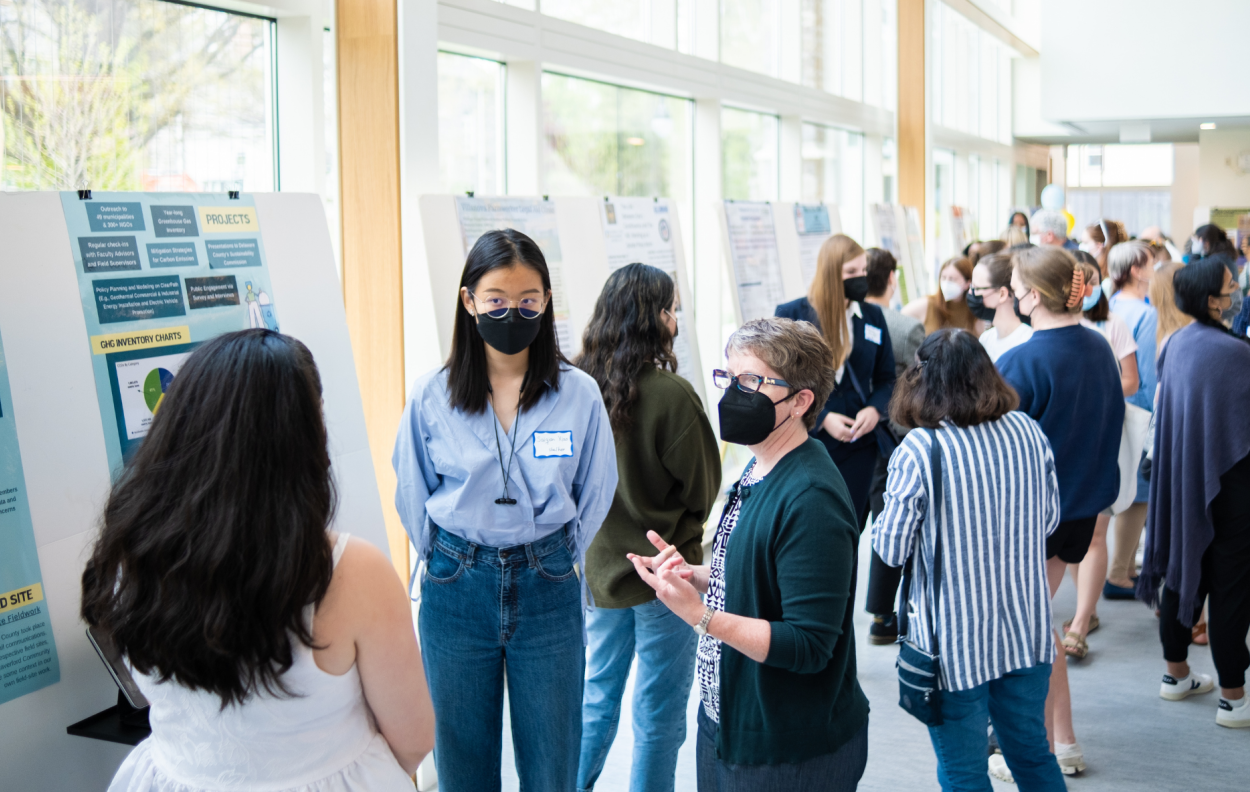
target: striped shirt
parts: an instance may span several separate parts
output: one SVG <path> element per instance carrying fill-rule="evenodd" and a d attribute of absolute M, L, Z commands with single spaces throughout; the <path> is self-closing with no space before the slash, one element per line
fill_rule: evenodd
<path fill-rule="evenodd" d="M 936 520 L 942 535 L 942 569 L 937 627 L 943 688 L 965 691 L 1022 668 L 1054 661 L 1056 651 L 1051 635 L 1051 605 L 1047 580 L 1045 541 L 1059 523 L 1060 505 L 1058 484 L 1051 447 L 1037 422 L 1017 410 L 996 420 L 963 429 L 945 422 L 937 431 L 944 487 L 942 514 Z M 929 456 L 931 431 L 910 431 L 889 461 L 884 509 L 875 522 L 873 547 L 888 566 L 903 566 L 919 538 L 923 550 L 915 567 L 908 606 L 910 642 L 927 652 L 932 650 L 930 611 L 935 522 L 930 497 L 933 486 Z"/>

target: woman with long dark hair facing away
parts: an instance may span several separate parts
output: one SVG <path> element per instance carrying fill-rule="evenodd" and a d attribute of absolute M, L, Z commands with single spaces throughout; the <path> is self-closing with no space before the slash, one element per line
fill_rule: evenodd
<path fill-rule="evenodd" d="M 85 622 L 110 634 L 150 704 L 151 736 L 132 751 L 113 779 L 110 792 L 297 789 L 313 792 L 412 790 L 410 775 L 433 745 L 433 715 L 404 587 L 385 555 L 369 543 L 329 530 L 336 506 L 317 369 L 309 350 L 297 340 L 261 328 L 221 335 L 191 353 L 162 400 L 148 434 L 114 486 L 103 513 L 101 530 L 83 575 L 81 612 Z"/>
<path fill-rule="evenodd" d="M 1005 380 L 1014 387 L 1020 398 L 1020 410 L 1036 420 L 1046 435 L 1054 455 L 1061 501 L 1061 522 L 1046 540 L 1048 578 L 1052 597 L 1061 582 L 1068 563 L 1081 563 L 1092 541 L 1097 515 L 1114 503 L 1119 491 L 1118 459 L 1125 409 L 1118 367 L 1109 345 L 1099 333 L 1079 325 L 1085 286 L 1084 273 L 1071 254 L 1058 247 L 1036 247 L 1015 252 L 1011 285 L 1022 314 L 1031 318 L 1033 333 L 1031 340 L 1004 353 L 997 364 Z M 1061 650 L 1052 668 L 1047 725 L 1061 769 L 1068 775 L 1085 770 L 1085 763 L 1073 729 L 1065 652 Z"/>
<path fill-rule="evenodd" d="M 518 230 L 489 231 L 478 239 L 467 257 L 456 302 L 451 354 L 444 366 L 417 379 L 401 421 L 393 457 L 398 483 L 395 505 L 418 554 L 420 593 L 419 632 L 437 720 L 436 747 L 440 789 L 446 792 L 476 792 L 500 788 L 504 686 L 506 677 L 517 771 L 524 789 L 573 790 L 578 770 L 584 662 L 584 613 L 586 553 L 610 507 L 617 482 L 616 461 L 609 418 L 594 379 L 567 363 L 558 348 L 548 267 L 539 246 Z"/>
<path fill-rule="evenodd" d="M 649 537 L 659 554 L 629 556 L 642 580 L 655 589 L 660 600 L 700 635 L 696 664 L 700 693 L 696 755 L 698 792 L 853 792 L 864 772 L 868 747 L 868 703 L 857 681 L 853 627 L 853 584 L 859 531 L 845 486 L 826 452 L 809 434 L 833 381 L 828 345 L 811 323 L 764 317 L 744 324 L 728 340 L 726 369 L 713 370 L 714 383 L 725 392 L 718 405 L 721 440 L 747 446 L 754 455 L 728 497 L 717 527 L 709 565 L 692 565 L 653 532 Z"/>
<path fill-rule="evenodd" d="M 873 474 L 878 453 L 892 451 L 880 448 L 877 428 L 886 413 L 896 375 L 892 344 L 884 314 L 878 306 L 868 302 L 867 256 L 864 250 L 848 236 L 837 233 L 826 240 L 819 251 L 817 270 L 807 296 L 778 306 L 776 316 L 811 323 L 819 329 L 833 355 L 830 363 L 835 379 L 834 388 L 817 415 L 812 434 L 823 443 L 846 482 L 861 531 L 866 520 Z"/>
<path fill-rule="evenodd" d="M 897 383 L 891 405 L 891 419 L 911 430 L 890 461 L 885 508 L 874 524 L 873 547 L 890 567 L 902 567 L 912 558 L 906 641 L 922 651 L 939 656 L 942 725 L 928 727 L 938 760 L 938 778 L 943 790 L 984 790 L 990 786 L 986 776 L 987 718 L 991 721 L 1006 762 L 1021 790 L 1065 790 L 1062 774 L 1046 743 L 1045 704 L 1056 647 L 1050 635 L 1051 615 L 1045 556 L 1046 539 L 1059 524 L 1059 490 L 1051 447 L 1036 421 L 1016 410 L 1018 395 L 1006 384 L 975 337 L 963 330 L 942 330 L 929 336 Z M 940 466 L 930 465 L 933 452 L 942 458 Z"/>
<path fill-rule="evenodd" d="M 702 561 L 703 528 L 718 494 L 722 469 L 717 441 L 701 401 L 690 384 L 676 374 L 677 362 L 673 352 L 679 306 L 673 280 L 659 268 L 637 263 L 620 268 L 608 277 L 583 336 L 582 351 L 574 363 L 598 382 L 615 436 L 619 481 L 612 507 L 586 555 L 586 576 L 597 607 L 588 617 L 589 648 L 577 789 L 593 790 L 616 734 L 622 697 L 635 653 L 638 659 L 632 708 L 634 741 L 631 789 L 646 792 L 673 791 L 678 750 L 686 738 L 686 707 L 693 678 L 697 633 L 658 600 L 653 589 L 641 580 L 626 554 L 650 552 L 649 531 L 696 564 Z"/>
<path fill-rule="evenodd" d="M 1250 343 L 1226 331 L 1220 319 L 1237 287 L 1221 258 L 1207 258 L 1178 270 L 1173 278 L 1177 306 L 1195 321 L 1175 332 L 1158 359 L 1159 383 L 1144 560 L 1136 591 L 1140 598 L 1161 608 L 1160 635 L 1167 668 L 1159 693 L 1167 701 L 1213 690 L 1212 677 L 1190 670 L 1187 650 L 1204 600 L 1208 598 L 1208 639 L 1221 691 L 1215 722 L 1226 727 L 1250 728 L 1250 701 L 1245 694 L 1245 676 L 1250 660 L 1245 638 L 1250 628 L 1250 467 L 1250 423 L 1244 414 L 1250 399 Z"/>

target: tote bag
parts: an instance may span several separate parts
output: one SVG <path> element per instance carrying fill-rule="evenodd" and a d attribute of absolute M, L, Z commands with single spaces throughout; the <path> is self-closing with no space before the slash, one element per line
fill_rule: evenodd
<path fill-rule="evenodd" d="M 1112 514 L 1119 514 L 1131 506 L 1135 499 L 1138 487 L 1138 472 L 1151 418 L 1150 412 L 1135 405 L 1126 403 L 1124 421 L 1118 463 L 1120 474 L 1120 488 L 1118 497 L 1111 507 Z"/>

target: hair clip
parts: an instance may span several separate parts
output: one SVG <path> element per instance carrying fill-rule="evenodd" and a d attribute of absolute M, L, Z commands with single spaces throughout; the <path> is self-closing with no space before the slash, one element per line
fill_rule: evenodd
<path fill-rule="evenodd" d="M 1070 294 L 1065 306 L 1070 309 L 1080 304 L 1084 298 L 1085 280 L 1084 270 L 1079 267 L 1074 267 Z"/>

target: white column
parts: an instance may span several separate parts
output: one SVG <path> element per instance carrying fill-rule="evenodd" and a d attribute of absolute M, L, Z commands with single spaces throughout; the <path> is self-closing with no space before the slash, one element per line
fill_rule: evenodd
<path fill-rule="evenodd" d="M 695 100 L 694 149 L 694 221 L 695 261 L 693 287 L 696 319 L 707 394 L 716 394 L 709 372 L 724 361 L 722 315 L 726 274 L 723 256 L 722 234 L 718 206 L 722 199 L 721 124 L 721 104 L 718 96 Z M 716 410 L 708 410 L 715 422 Z"/>
<path fill-rule="evenodd" d="M 437 110 L 438 102 L 437 42 L 438 16 L 437 0 L 402 0 L 399 4 L 399 34 L 400 164 L 402 232 L 405 382 L 409 385 L 419 376 L 440 363 L 438 345 L 427 342 L 436 332 L 424 236 L 419 210 L 419 196 L 442 192 L 439 167 Z M 461 267 L 464 262 L 439 262 L 439 266 Z"/>
<path fill-rule="evenodd" d="M 506 114 L 507 194 L 512 195 L 542 195 L 544 186 L 542 168 L 543 111 L 541 89 L 542 65 L 536 61 L 522 60 L 511 60 L 506 62 Z"/>
<path fill-rule="evenodd" d="M 780 119 L 779 162 L 779 202 L 799 202 L 802 198 L 802 117 L 797 115 L 783 115 Z"/>
<path fill-rule="evenodd" d="M 277 22 L 278 135 L 279 155 L 278 169 L 280 190 L 324 194 L 325 178 L 325 158 L 323 20 L 318 16 L 299 15 L 279 18 Z"/>

